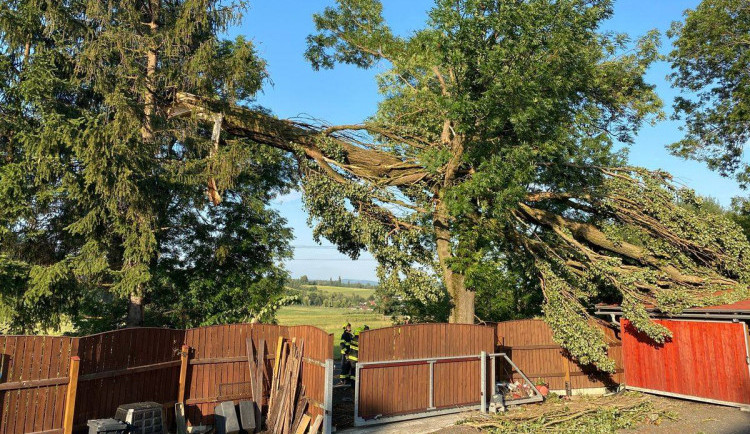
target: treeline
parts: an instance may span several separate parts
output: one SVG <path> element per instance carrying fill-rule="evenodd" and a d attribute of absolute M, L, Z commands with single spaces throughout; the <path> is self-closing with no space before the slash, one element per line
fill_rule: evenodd
<path fill-rule="evenodd" d="M 297 279 L 290 279 L 287 284 L 287 286 L 298 289 L 307 286 L 325 286 L 340 287 L 364 289 L 377 289 L 377 285 L 367 283 L 346 281 L 339 276 L 338 279 L 329 278 L 328 280 L 311 280 L 305 275 L 304 275 Z"/>
<path fill-rule="evenodd" d="M 289 295 L 296 296 L 299 304 L 306 306 L 335 307 L 338 308 L 354 308 L 362 306 L 364 304 L 370 304 L 376 299 L 373 294 L 367 297 L 357 294 L 347 294 L 336 292 L 325 292 L 318 289 L 314 286 L 302 286 L 297 288 L 293 288 L 288 291 Z"/>

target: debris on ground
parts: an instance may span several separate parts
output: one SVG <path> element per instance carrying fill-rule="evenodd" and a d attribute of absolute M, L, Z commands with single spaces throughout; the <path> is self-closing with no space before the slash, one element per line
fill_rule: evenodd
<path fill-rule="evenodd" d="M 527 405 L 495 415 L 475 417 L 461 423 L 489 432 L 500 433 L 574 432 L 579 433 L 603 433 L 614 432 L 619 429 L 635 428 L 642 424 L 659 425 L 665 420 L 674 420 L 678 417 L 676 412 L 663 404 L 657 405 L 648 396 L 635 392 L 625 392 L 609 396 L 595 397 L 578 397 L 568 400 L 552 395 L 543 403 L 535 405 Z"/>

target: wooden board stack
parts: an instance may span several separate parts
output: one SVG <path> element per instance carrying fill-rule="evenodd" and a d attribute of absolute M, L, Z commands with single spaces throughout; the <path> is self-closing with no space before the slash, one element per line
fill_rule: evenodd
<path fill-rule="evenodd" d="M 262 410 L 264 391 L 264 384 L 268 377 L 265 360 L 265 339 L 260 339 L 257 351 L 254 348 L 250 337 L 246 341 L 252 397 L 254 404 L 255 418 L 256 424 L 255 432 L 260 432 L 262 425 Z"/>
<path fill-rule="evenodd" d="M 277 348 L 277 355 L 272 376 L 268 405 L 267 427 L 269 432 L 275 434 L 304 434 L 307 430 L 310 423 L 310 417 L 305 414 L 308 404 L 308 400 L 305 396 L 304 388 L 300 383 L 300 377 L 304 345 L 301 339 L 298 346 L 295 339 L 284 341 L 280 338 Z"/>

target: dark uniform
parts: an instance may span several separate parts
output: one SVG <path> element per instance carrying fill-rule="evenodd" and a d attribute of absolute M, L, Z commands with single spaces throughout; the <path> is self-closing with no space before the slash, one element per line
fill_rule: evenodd
<path fill-rule="evenodd" d="M 350 375 L 353 373 L 351 363 L 348 356 L 351 350 L 351 343 L 353 339 L 352 333 L 345 327 L 341 337 L 341 353 L 342 361 L 340 379 L 343 382 L 350 382 Z"/>
<path fill-rule="evenodd" d="M 369 328 L 366 324 L 364 327 L 358 328 L 354 331 L 354 334 L 349 346 L 350 349 L 348 355 L 347 353 L 347 358 L 350 362 L 349 373 L 349 377 L 348 381 L 350 385 L 354 386 L 356 379 L 356 365 L 358 361 L 359 355 L 359 343 L 360 333 L 363 331 L 369 330 Z"/>
<path fill-rule="evenodd" d="M 347 358 L 349 362 L 349 375 L 347 381 L 352 387 L 355 385 L 356 377 L 356 365 L 358 361 L 359 351 L 359 337 L 362 330 L 361 328 L 357 328 L 354 332 L 352 339 L 349 345 L 349 351 L 347 354 Z"/>

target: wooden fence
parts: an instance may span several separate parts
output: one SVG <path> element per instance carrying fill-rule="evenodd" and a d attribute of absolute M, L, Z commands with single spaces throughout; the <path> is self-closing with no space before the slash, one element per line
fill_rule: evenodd
<path fill-rule="evenodd" d="M 616 372 L 610 375 L 602 373 L 589 366 L 581 366 L 572 360 L 552 338 L 552 332 L 542 320 L 518 320 L 489 325 L 426 324 L 391 327 L 363 332 L 360 338 L 358 393 L 355 418 L 356 424 L 363 425 L 379 420 L 404 418 L 479 404 L 481 396 L 481 363 L 477 356 L 481 353 L 504 352 L 533 381 L 545 379 L 552 390 L 583 389 L 614 386 L 622 382 L 622 349 L 620 340 L 613 329 L 602 327 L 609 346 L 609 356 L 616 361 Z M 485 371 L 488 382 L 485 390 L 490 394 L 494 381 L 520 380 L 520 376 L 503 358 L 495 358 L 495 379 L 491 378 L 491 365 Z M 467 357 L 451 360 L 427 360 L 423 359 L 458 356 Z M 434 382 L 430 388 L 431 374 Z"/>
<path fill-rule="evenodd" d="M 79 342 L 78 338 L 37 336 L 0 336 L 0 412 L 0 433 L 23 433 L 53 431 L 62 427 L 68 378 L 71 356 L 77 354 Z"/>
<path fill-rule="evenodd" d="M 602 327 L 609 346 L 608 355 L 616 362 L 616 370 L 614 374 L 605 374 L 589 366 L 582 366 L 570 359 L 562 348 L 553 341 L 551 329 L 541 320 L 530 319 L 501 322 L 496 324 L 497 351 L 506 353 L 521 370 L 533 381 L 543 379 L 547 381 L 551 390 L 566 390 L 566 382 L 572 390 L 615 386 L 623 381 L 622 343 L 613 329 Z M 520 378 L 517 374 L 512 374 L 509 366 L 498 365 L 498 378 L 516 381 Z"/>
<path fill-rule="evenodd" d="M 333 343 L 333 336 L 313 326 L 286 326 L 237 324 L 239 325 L 224 325 L 191 329 L 186 332 L 185 342 L 191 349 L 186 389 L 187 418 L 193 425 L 211 423 L 213 409 L 217 402 L 247 398 L 251 395 L 249 371 L 247 361 L 246 339 L 251 338 L 255 348 L 260 348 L 261 340 L 265 341 L 266 369 L 270 374 L 275 359 L 278 339 L 281 337 L 304 342 L 302 371 L 301 376 L 306 396 L 312 401 L 307 413 L 314 419 L 318 415 L 323 415 L 325 368 L 325 359 L 332 359 Z M 270 384 L 266 383 L 265 390 L 269 390 Z"/>
<path fill-rule="evenodd" d="M 90 418 L 112 417 L 118 404 L 150 400 L 162 403 L 170 416 L 181 386 L 180 369 L 185 364 L 184 395 L 190 424 L 212 424 L 213 409 L 218 401 L 250 398 L 246 340 L 250 338 L 257 349 L 263 340 L 269 370 L 274 360 L 279 337 L 304 341 L 302 382 L 312 403 L 307 412 L 313 417 L 321 414 L 325 396 L 325 361 L 332 358 L 333 336 L 311 326 L 283 326 L 236 324 L 178 330 L 145 328 L 120 330 L 86 337 L 0 336 L 0 433 L 61 433 L 65 416 L 69 377 L 72 357 L 80 357 L 73 423 L 80 430 Z M 480 398 L 480 363 L 475 357 L 429 363 L 424 361 L 380 365 L 374 362 L 477 355 L 481 352 L 505 352 L 533 381 L 542 378 L 548 381 L 551 389 L 580 389 L 613 385 L 623 381 L 621 344 L 614 331 L 604 328 L 605 334 L 610 343 L 609 354 L 617 362 L 617 373 L 605 375 L 572 362 L 553 340 L 550 329 L 540 320 L 506 321 L 492 326 L 444 324 L 405 325 L 363 332 L 360 339 L 360 371 L 358 417 L 364 419 L 454 408 L 478 403 Z M 496 369 L 499 379 L 518 379 L 499 360 Z M 187 356 L 181 359 L 183 345 L 190 347 Z M 434 374 L 431 394 L 429 381 L 431 369 Z"/>
<path fill-rule="evenodd" d="M 321 408 L 324 397 L 325 360 L 332 358 L 333 337 L 322 330 L 309 326 L 286 327 L 282 326 L 238 324 L 207 327 L 185 330 L 145 328 L 125 329 L 84 337 L 0 336 L 0 433 L 62 433 L 64 419 L 69 410 L 65 400 L 75 398 L 75 412 L 70 414 L 76 429 L 83 429 L 88 419 L 114 416 L 118 404 L 153 400 L 164 405 L 170 421 L 180 388 L 181 349 L 184 344 L 191 347 L 186 362 L 185 396 L 189 423 L 194 424 L 212 423 L 214 405 L 221 400 L 250 398 L 246 340 L 251 337 L 256 348 L 264 339 L 269 369 L 274 358 L 279 337 L 304 341 L 304 357 L 301 378 L 307 395 L 313 401 L 307 413 L 313 416 L 324 413 Z M 70 391 L 71 361 L 74 356 L 80 358 L 77 374 L 75 394 L 70 398 L 65 394 Z"/>
<path fill-rule="evenodd" d="M 363 332 L 360 338 L 359 362 L 363 363 L 443 357 L 473 355 L 473 358 L 450 360 L 434 363 L 433 403 L 430 408 L 430 374 L 431 364 L 426 361 L 415 361 L 392 364 L 364 364 L 360 370 L 358 406 L 356 417 L 366 420 L 376 417 L 391 417 L 412 413 L 479 404 L 481 391 L 480 380 L 480 362 L 477 356 L 483 351 L 491 354 L 494 348 L 494 330 L 489 327 L 474 325 L 444 324 L 421 324 L 391 327 Z"/>

